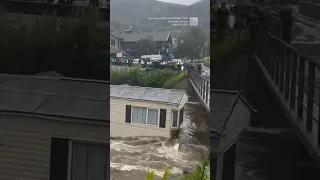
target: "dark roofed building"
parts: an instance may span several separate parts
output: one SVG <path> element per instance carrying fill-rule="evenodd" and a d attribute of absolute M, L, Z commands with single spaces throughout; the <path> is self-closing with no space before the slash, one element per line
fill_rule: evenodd
<path fill-rule="evenodd" d="M 159 54 L 164 54 L 168 51 L 167 50 L 168 47 L 171 51 L 172 46 L 172 42 L 171 31 L 164 31 L 162 32 L 129 32 L 117 33 L 117 36 L 121 37 L 123 40 L 119 41 L 121 42 L 122 51 L 123 50 L 131 55 L 136 57 L 140 57 L 142 55 L 151 54 Z M 155 43 L 155 49 L 153 50 L 149 50 L 146 47 L 146 51 L 142 54 L 141 53 L 137 48 L 137 42 L 142 39 L 152 39 Z"/>
<path fill-rule="evenodd" d="M 239 136 L 245 129 L 249 124 L 251 116 L 253 109 L 251 107 L 240 93 L 231 91 L 215 90 L 211 90 L 210 96 L 211 100 L 210 105 L 210 113 L 212 114 L 210 122 L 211 144 L 211 149 L 210 147 L 211 155 L 211 175 L 215 179 L 219 180 L 224 179 L 234 179 L 235 172 L 234 163 L 235 165 L 236 147 L 236 143 Z"/>
<path fill-rule="evenodd" d="M 31 179 L 44 180 L 66 180 L 67 174 L 72 174 L 73 178 L 85 176 L 83 173 L 94 174 L 98 179 L 105 180 L 109 179 L 109 107 L 109 97 L 110 87 L 109 82 L 56 77 L 25 76 L 17 75 L 6 75 L 0 74 L 0 154 L 1 158 L 0 165 L 1 172 L 12 172 L 10 173 L 0 173 L 1 178 L 6 179 L 25 179 L 27 176 Z M 91 150 L 95 150 L 97 158 L 85 155 Z M 100 170 L 94 170 L 97 166 Z"/>

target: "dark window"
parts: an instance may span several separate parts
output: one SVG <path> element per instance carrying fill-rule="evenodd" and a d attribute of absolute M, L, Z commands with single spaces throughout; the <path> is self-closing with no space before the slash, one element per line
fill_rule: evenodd
<path fill-rule="evenodd" d="M 179 121 L 179 125 L 181 125 L 183 123 L 184 113 L 184 109 L 183 107 L 180 111 Z"/>
<path fill-rule="evenodd" d="M 126 105 L 126 109 L 125 122 L 127 123 L 131 123 L 131 106 L 130 105 Z"/>
<path fill-rule="evenodd" d="M 69 139 L 53 138 L 51 140 L 51 148 L 50 167 L 50 180 L 67 180 L 68 170 L 68 163 L 69 143 Z"/>
<path fill-rule="evenodd" d="M 111 39 L 111 45 L 114 46 L 116 45 L 116 41 L 113 39 Z"/>
<path fill-rule="evenodd" d="M 165 127 L 166 121 L 166 110 L 165 109 L 161 109 L 160 112 L 160 118 L 159 127 L 165 128 L 166 126 Z"/>
<path fill-rule="evenodd" d="M 51 145 L 50 180 L 68 180 L 68 171 L 69 169 L 70 180 L 105 180 L 109 179 L 110 172 L 109 157 L 109 145 L 102 145 L 98 144 L 88 143 L 72 142 L 70 145 L 70 140 L 66 139 L 56 138 L 52 138 Z M 69 168 L 69 159 L 71 160 Z M 70 146 L 72 148 L 69 150 Z"/>

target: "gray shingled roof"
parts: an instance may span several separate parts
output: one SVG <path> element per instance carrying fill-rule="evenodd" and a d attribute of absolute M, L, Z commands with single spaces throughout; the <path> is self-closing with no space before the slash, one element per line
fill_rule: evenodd
<path fill-rule="evenodd" d="M 6 111 L 28 113 L 56 116 L 87 119 L 105 121 L 109 121 L 109 82 L 95 81 L 77 79 L 67 78 L 54 78 L 30 76 L 12 75 L 8 75 L 0 74 L 0 111 Z"/>
<path fill-rule="evenodd" d="M 111 85 L 110 88 L 110 97 L 121 98 L 126 99 L 139 100 L 148 101 L 152 101 L 160 103 L 174 104 L 179 105 L 181 100 L 185 94 L 186 95 L 188 94 L 184 91 L 182 90 L 170 89 L 157 88 L 145 87 L 133 86 L 125 85 Z"/>
<path fill-rule="evenodd" d="M 240 93 L 232 91 L 228 91 L 212 90 L 210 96 L 211 100 L 210 109 L 210 113 L 212 114 L 210 124 L 210 128 L 213 133 L 220 135 L 225 131 L 225 125 L 228 121 L 231 114 L 234 106 L 236 105 L 239 100 L 242 100 L 249 106 L 247 107 L 254 111 L 252 108 L 241 95 Z"/>
<path fill-rule="evenodd" d="M 117 36 L 122 37 L 124 42 L 135 42 L 140 40 L 141 39 L 145 39 L 151 37 L 153 37 L 153 40 L 156 41 L 167 41 L 169 36 L 172 33 L 169 31 L 164 31 L 162 32 L 137 32 L 123 33 L 117 34 Z"/>

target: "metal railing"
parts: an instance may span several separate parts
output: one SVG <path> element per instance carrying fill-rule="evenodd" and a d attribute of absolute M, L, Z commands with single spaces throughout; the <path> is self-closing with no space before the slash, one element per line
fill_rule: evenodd
<path fill-rule="evenodd" d="M 294 116 L 300 129 L 315 147 L 320 145 L 320 125 L 319 121 L 320 117 L 320 110 L 319 106 L 320 98 L 320 63 L 313 59 L 310 59 L 303 55 L 291 45 L 281 40 L 270 32 L 257 24 L 253 24 L 251 27 L 251 39 L 254 46 L 255 58 L 258 62 L 259 66 L 262 70 L 279 98 L 290 114 Z"/>
<path fill-rule="evenodd" d="M 200 75 L 192 70 L 189 70 L 189 77 L 195 90 L 196 90 L 198 95 L 201 99 L 204 104 L 206 109 L 210 112 L 210 80 L 204 78 Z"/>

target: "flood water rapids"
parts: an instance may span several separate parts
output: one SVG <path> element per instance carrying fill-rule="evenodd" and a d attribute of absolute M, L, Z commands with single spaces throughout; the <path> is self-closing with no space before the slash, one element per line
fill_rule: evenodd
<path fill-rule="evenodd" d="M 195 169 L 197 165 L 201 165 L 203 160 L 209 152 L 210 143 L 209 118 L 209 114 L 199 102 L 194 98 L 190 97 L 188 102 L 185 107 L 184 120 L 176 137 L 172 139 L 167 139 L 159 137 L 139 137 L 110 139 L 110 162 L 111 180 L 142 180 L 146 178 L 148 169 L 155 171 L 156 177 L 155 179 L 161 179 L 166 164 L 168 165 L 172 178 L 182 175 L 184 171 L 191 171 Z"/>

